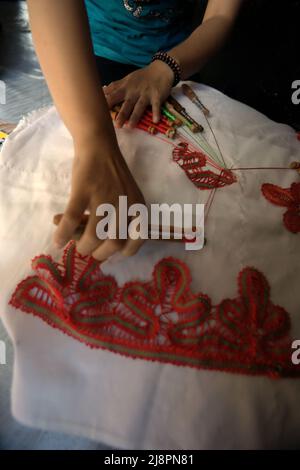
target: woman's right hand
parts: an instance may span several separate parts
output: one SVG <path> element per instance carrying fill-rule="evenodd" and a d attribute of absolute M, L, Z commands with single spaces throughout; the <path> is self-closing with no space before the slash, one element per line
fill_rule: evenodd
<path fill-rule="evenodd" d="M 75 149 L 75 154 L 72 173 L 71 193 L 68 204 L 54 236 L 54 241 L 59 247 L 63 247 L 71 238 L 81 221 L 85 211 L 89 210 L 90 214 L 87 226 L 77 245 L 78 252 L 84 255 L 91 255 L 99 261 L 104 261 L 118 251 L 121 251 L 123 255 L 128 256 L 135 254 L 142 244 L 143 240 L 134 240 L 129 238 L 125 240 L 113 239 L 100 240 L 97 236 L 96 227 L 100 219 L 96 215 L 97 208 L 100 204 L 109 203 L 115 208 L 118 221 L 119 205 L 119 196 L 127 196 L 128 207 L 135 203 L 145 204 L 144 198 L 133 177 L 118 147 L 105 149 L 105 143 L 92 139 L 92 143 L 81 145 L 79 149 Z"/>

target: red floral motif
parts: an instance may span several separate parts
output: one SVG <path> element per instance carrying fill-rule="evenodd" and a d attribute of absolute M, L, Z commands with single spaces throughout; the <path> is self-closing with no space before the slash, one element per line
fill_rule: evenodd
<path fill-rule="evenodd" d="M 273 204 L 279 206 L 286 207 L 288 210 L 284 213 L 283 218 L 284 223 L 286 227 L 290 232 L 295 233 L 300 233 L 300 183 L 293 183 L 290 188 L 282 188 L 276 185 L 267 183 L 262 185 L 262 192 L 265 198 Z"/>
<path fill-rule="evenodd" d="M 290 360 L 290 351 L 291 343 L 288 334 L 290 330 L 290 321 L 288 315 L 283 308 L 273 305 L 270 300 L 270 289 L 267 281 L 261 273 L 252 268 L 248 268 L 240 273 L 238 281 L 239 289 L 239 299 L 225 300 L 218 306 L 217 310 L 218 320 L 223 325 L 222 335 L 219 339 L 218 344 L 221 349 L 224 349 L 224 354 L 228 356 L 228 360 L 236 358 L 236 351 L 243 355 L 243 363 L 250 364 L 255 360 L 257 367 L 260 365 L 264 368 L 266 364 L 272 365 L 277 364 L 278 368 L 281 368 L 280 362 L 284 363 L 284 359 L 287 364 Z"/>
<path fill-rule="evenodd" d="M 205 369 L 211 369 L 256 375 L 268 375 L 272 377 L 299 376 L 300 371 L 290 363 L 290 328 L 289 317 L 283 308 L 273 305 L 270 299 L 270 288 L 264 276 L 253 268 L 246 268 L 239 274 L 239 298 L 231 300 L 225 300 L 214 308 L 207 294 L 193 294 L 190 289 L 191 278 L 187 266 L 179 260 L 171 258 L 162 259 L 154 268 L 152 279 L 148 282 L 132 281 L 119 288 L 113 277 L 102 274 L 99 262 L 89 257 L 82 257 L 76 252 L 75 245 L 72 241 L 66 248 L 62 263 L 56 263 L 49 257 L 42 255 L 33 260 L 32 265 L 36 274 L 22 281 L 17 287 L 9 303 L 24 312 L 36 315 L 52 326 L 93 348 L 102 348 L 131 357 Z"/>
<path fill-rule="evenodd" d="M 219 175 L 210 170 L 204 168 L 207 164 L 207 157 L 201 151 L 191 151 L 189 148 L 187 143 L 180 143 L 173 151 L 173 159 L 185 172 L 188 177 L 199 190 L 209 190 L 230 185 L 237 181 L 235 175 L 229 170 L 225 169 L 221 169 Z"/>

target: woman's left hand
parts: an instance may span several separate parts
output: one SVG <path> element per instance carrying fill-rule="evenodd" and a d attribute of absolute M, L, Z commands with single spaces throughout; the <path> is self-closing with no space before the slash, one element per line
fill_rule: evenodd
<path fill-rule="evenodd" d="M 168 65 L 161 61 L 157 60 L 146 67 L 136 71 L 128 75 L 124 78 L 109 85 L 103 88 L 104 93 L 110 109 L 117 104 L 123 102 L 116 121 L 116 127 L 122 127 L 127 120 L 128 125 L 131 129 L 136 126 L 143 115 L 146 108 L 151 104 L 153 113 L 153 122 L 156 123 L 160 120 L 160 108 L 162 103 L 166 100 L 170 93 L 174 78 L 173 72 Z"/>

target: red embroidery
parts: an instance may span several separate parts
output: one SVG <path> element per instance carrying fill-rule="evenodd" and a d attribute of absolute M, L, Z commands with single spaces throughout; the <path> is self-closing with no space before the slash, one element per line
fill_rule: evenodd
<path fill-rule="evenodd" d="M 113 277 L 102 274 L 99 262 L 87 257 L 82 257 L 76 252 L 75 245 L 72 241 L 66 248 L 62 264 L 55 263 L 50 257 L 41 255 L 34 259 L 32 265 L 36 275 L 31 276 L 19 283 L 9 303 L 16 308 L 39 317 L 52 326 L 93 348 L 102 348 L 131 357 L 205 369 L 211 369 L 257 375 L 267 375 L 272 377 L 299 376 L 300 370 L 290 363 L 291 346 L 289 317 L 283 308 L 273 305 L 270 299 L 270 288 L 264 276 L 253 268 L 246 268 L 239 274 L 239 296 L 235 299 L 228 299 L 213 308 L 209 296 L 201 293 L 193 294 L 190 289 L 191 280 L 187 266 L 177 259 L 165 258 L 155 266 L 150 282 L 130 282 L 119 288 Z"/>
<path fill-rule="evenodd" d="M 290 232 L 295 233 L 300 233 L 300 183 L 293 183 L 290 188 L 282 188 L 278 186 L 271 184 L 266 183 L 262 185 L 262 192 L 265 198 L 273 204 L 279 206 L 286 207 L 288 210 L 284 213 L 283 218 L 284 223 L 286 227 Z"/>
<path fill-rule="evenodd" d="M 188 178 L 192 181 L 195 186 L 201 190 L 210 190 L 216 188 L 221 188 L 225 186 L 230 185 L 237 181 L 235 175 L 229 170 L 225 169 L 221 169 L 219 175 L 209 170 L 204 168 L 207 164 L 207 157 L 200 151 L 191 151 L 188 147 L 188 143 L 180 143 L 173 151 L 173 159 L 185 172 Z"/>

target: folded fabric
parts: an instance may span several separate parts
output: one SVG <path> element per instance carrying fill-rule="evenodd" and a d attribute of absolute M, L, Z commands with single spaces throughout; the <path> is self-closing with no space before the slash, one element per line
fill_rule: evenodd
<path fill-rule="evenodd" d="M 264 116 L 210 88 L 192 84 L 212 113 L 210 121 L 223 153 L 227 168 L 220 175 L 206 167 L 201 153 L 183 152 L 184 148 L 138 130 L 118 129 L 117 134 L 122 152 L 148 203 L 206 203 L 205 235 L 207 242 L 201 251 L 187 251 L 182 243 L 147 241 L 136 256 L 102 267 L 92 259 L 79 257 L 73 242 L 67 246 L 63 259 L 59 260 L 51 244 L 53 214 L 63 211 L 68 198 L 73 151 L 71 138 L 53 107 L 38 111 L 23 120 L 4 144 L 0 158 L 0 253 L 1 317 L 14 343 L 15 355 L 12 395 L 12 412 L 19 421 L 30 426 L 82 435 L 122 448 L 167 448 L 192 449 L 293 447 L 299 441 L 300 417 L 297 404 L 300 387 L 300 367 L 292 362 L 292 341 L 300 338 L 299 295 L 300 254 L 299 211 L 299 174 L 288 165 L 300 159 L 300 147 L 293 130 L 287 126 L 274 123 Z M 181 94 L 179 86 L 175 93 L 181 103 L 204 128 L 207 140 L 215 148 L 214 139 L 201 112 Z M 190 171 L 197 159 L 197 174 Z"/>

